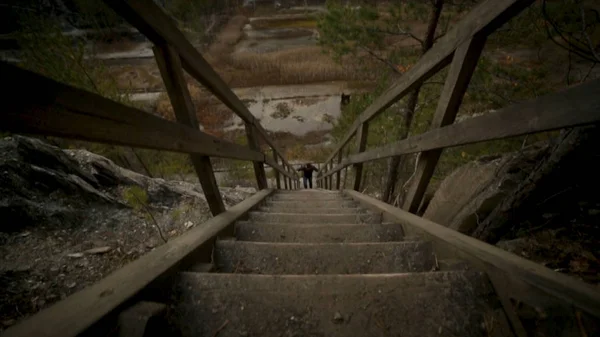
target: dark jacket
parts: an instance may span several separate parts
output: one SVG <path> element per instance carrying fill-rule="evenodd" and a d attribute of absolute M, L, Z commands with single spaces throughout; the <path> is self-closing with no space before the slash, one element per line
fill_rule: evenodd
<path fill-rule="evenodd" d="M 313 171 L 318 171 L 318 169 L 312 165 L 309 164 L 309 165 L 304 166 L 297 170 L 303 172 L 304 177 L 308 178 L 312 178 L 312 175 Z"/>

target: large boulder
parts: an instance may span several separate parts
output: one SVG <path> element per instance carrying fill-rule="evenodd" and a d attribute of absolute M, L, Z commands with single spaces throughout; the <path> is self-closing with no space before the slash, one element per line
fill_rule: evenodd
<path fill-rule="evenodd" d="M 493 210 L 503 199 L 512 194 L 527 177 L 540 160 L 549 151 L 547 146 L 540 145 L 526 150 L 502 155 L 483 157 L 462 166 L 457 169 L 443 181 L 434 195 L 425 212 L 424 217 L 435 222 L 449 227 L 465 234 L 470 235 L 477 227 Z"/>

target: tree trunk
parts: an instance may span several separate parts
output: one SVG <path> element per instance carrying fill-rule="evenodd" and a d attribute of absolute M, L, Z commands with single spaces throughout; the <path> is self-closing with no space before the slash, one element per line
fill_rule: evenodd
<path fill-rule="evenodd" d="M 389 158 L 387 173 L 384 186 L 383 185 L 381 200 L 387 203 L 391 203 L 394 195 L 394 188 L 398 179 L 398 169 L 402 162 L 402 156 Z M 432 47 L 434 40 L 436 31 L 443 6 L 445 0 L 433 0 L 431 11 L 428 22 L 427 33 L 422 45 L 422 56 Z M 421 86 L 417 86 L 409 95 L 407 101 L 405 109 L 404 123 L 397 136 L 397 140 L 401 140 L 407 138 L 415 111 Z M 398 193 L 404 193 L 404 191 L 398 191 Z"/>

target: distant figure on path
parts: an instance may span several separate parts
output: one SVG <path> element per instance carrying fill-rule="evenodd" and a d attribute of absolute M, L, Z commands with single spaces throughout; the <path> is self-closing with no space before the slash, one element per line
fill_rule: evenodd
<path fill-rule="evenodd" d="M 343 93 L 342 92 L 341 99 L 341 105 L 342 107 L 348 105 L 350 102 L 350 95 L 346 95 Z"/>
<path fill-rule="evenodd" d="M 302 171 L 303 173 L 303 180 L 304 188 L 306 189 L 310 188 L 308 187 L 309 185 L 312 190 L 312 175 L 313 171 L 317 171 L 319 170 L 310 163 L 307 163 L 307 164 L 301 167 L 298 171 Z"/>

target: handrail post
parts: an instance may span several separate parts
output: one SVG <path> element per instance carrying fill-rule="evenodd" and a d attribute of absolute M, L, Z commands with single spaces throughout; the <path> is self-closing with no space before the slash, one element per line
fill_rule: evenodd
<path fill-rule="evenodd" d="M 486 36 L 480 34 L 475 36 L 458 47 L 455 53 L 443 88 L 438 103 L 433 119 L 431 123 L 430 129 L 439 128 L 453 123 L 457 114 L 463 98 L 482 51 L 485 45 Z M 442 153 L 443 149 L 427 151 L 421 153 L 418 160 L 413 182 L 410 187 L 404 202 L 403 208 L 412 213 L 417 212 Z"/>
<path fill-rule="evenodd" d="M 336 190 L 340 190 L 341 169 L 336 172 Z M 342 160 L 343 146 L 338 153 L 337 163 L 338 167 L 341 163 Z"/>
<path fill-rule="evenodd" d="M 333 174 L 328 177 L 328 189 L 331 190 L 333 189 Z M 328 171 L 329 171 L 333 170 L 333 163 L 331 160 L 328 164 Z"/>
<path fill-rule="evenodd" d="M 182 124 L 186 125 L 195 129 L 199 129 L 195 108 L 191 99 L 183 73 L 180 57 L 172 47 L 167 45 L 159 46 L 158 45 L 153 48 L 154 55 L 170 99 L 177 121 Z M 191 154 L 190 157 L 213 217 L 225 211 L 225 207 L 217 184 L 212 165 L 209 157 L 195 154 Z"/>
<path fill-rule="evenodd" d="M 281 189 L 281 187 L 280 174 L 278 170 L 274 168 L 271 169 L 273 169 L 275 174 L 276 184 L 277 189 Z M 273 148 L 272 147 L 273 157 L 273 158 L 276 164 L 278 164 L 278 155 L 275 149 Z"/>
<path fill-rule="evenodd" d="M 368 135 L 368 126 L 369 126 L 368 122 L 363 122 L 359 127 L 357 135 L 357 153 L 365 152 Z M 355 173 L 355 178 L 353 188 L 356 192 L 360 190 L 361 183 L 361 179 L 363 168 L 363 163 L 353 164 L 353 166 Z"/>
<path fill-rule="evenodd" d="M 287 191 L 288 189 L 288 179 L 290 179 L 286 176 L 283 177 L 284 185 L 284 187 Z"/>
<path fill-rule="evenodd" d="M 268 188 L 268 184 L 265 171 L 263 162 L 253 161 L 253 165 L 258 188 L 260 190 Z M 250 149 L 261 152 L 261 151 L 255 127 L 249 123 L 245 123 L 245 127 L 246 133 L 247 138 Z"/>

